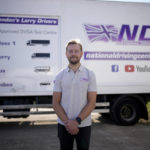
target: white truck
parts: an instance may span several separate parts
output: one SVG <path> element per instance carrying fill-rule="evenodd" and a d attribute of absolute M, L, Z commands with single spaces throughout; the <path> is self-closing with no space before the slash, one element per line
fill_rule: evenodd
<path fill-rule="evenodd" d="M 23 1 L 17 0 L 0 0 L 0 111 L 0 115 L 7 117 L 26 117 L 31 114 L 39 114 L 52 113 L 49 111 L 32 111 L 41 108 L 51 108 L 52 100 L 53 81 L 58 71 L 66 67 L 68 63 L 65 54 L 65 46 L 68 41 L 72 39 L 79 39 L 83 45 L 84 53 L 82 60 L 82 64 L 95 72 L 97 80 L 97 103 L 94 111 L 98 112 L 105 116 L 110 116 L 117 124 L 126 125 L 130 125 L 134 124 L 141 118 L 148 119 L 148 114 L 146 104 L 150 99 L 150 11 L 150 4 L 142 3 L 108 2 L 97 0 L 37 0 L 27 0 Z"/>

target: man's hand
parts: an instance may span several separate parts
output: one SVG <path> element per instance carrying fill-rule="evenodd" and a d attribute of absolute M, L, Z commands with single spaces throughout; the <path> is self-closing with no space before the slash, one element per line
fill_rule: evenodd
<path fill-rule="evenodd" d="M 78 122 L 75 120 L 69 120 L 65 122 L 65 126 L 67 131 L 72 135 L 74 135 L 78 134 L 79 130 L 78 126 Z"/>

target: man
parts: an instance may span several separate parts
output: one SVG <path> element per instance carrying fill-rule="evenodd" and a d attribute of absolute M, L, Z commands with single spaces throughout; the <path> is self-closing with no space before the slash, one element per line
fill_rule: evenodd
<path fill-rule="evenodd" d="M 57 75 L 54 83 L 53 98 L 53 107 L 58 117 L 58 137 L 60 141 L 60 149 L 63 150 L 73 150 L 73 144 L 75 138 L 77 145 L 77 150 L 88 150 L 89 148 L 90 139 L 91 131 L 91 113 L 95 106 L 96 100 L 96 81 L 94 73 L 85 67 L 81 65 L 80 60 L 83 54 L 82 45 L 76 41 L 72 40 L 67 44 L 66 49 L 66 56 L 69 62 L 69 64 L 67 68 L 62 71 Z"/>

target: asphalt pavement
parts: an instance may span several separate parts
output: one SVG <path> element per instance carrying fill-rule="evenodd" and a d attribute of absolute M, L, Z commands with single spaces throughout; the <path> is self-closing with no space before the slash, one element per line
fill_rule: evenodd
<path fill-rule="evenodd" d="M 59 150 L 59 142 L 57 136 L 57 122 L 56 115 L 33 115 L 25 119 L 21 118 L 22 119 L 7 119 L 0 117 L 0 150 Z M 102 117 L 98 114 L 94 113 L 92 116 L 93 123 L 92 128 L 92 132 L 90 150 L 150 150 L 150 121 L 141 121 L 137 124 L 133 126 L 118 126 L 114 124 L 111 120 L 107 120 Z M 76 148 L 74 145 L 74 150 L 76 150 Z"/>

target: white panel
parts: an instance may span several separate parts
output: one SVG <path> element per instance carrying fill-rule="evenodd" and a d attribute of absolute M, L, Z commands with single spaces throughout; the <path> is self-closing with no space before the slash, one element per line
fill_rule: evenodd
<path fill-rule="evenodd" d="M 55 75 L 58 71 L 59 61 L 58 57 L 59 43 L 59 18 L 51 16 L 47 17 L 37 16 L 13 15 L 0 15 L 0 36 L 2 37 L 0 41 L 0 61 L 1 65 L 0 70 L 0 95 L 13 95 L 11 94 L 20 95 L 25 94 L 38 95 L 42 92 L 47 95 L 52 91 L 53 81 Z"/>

